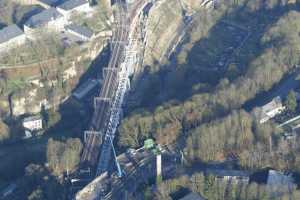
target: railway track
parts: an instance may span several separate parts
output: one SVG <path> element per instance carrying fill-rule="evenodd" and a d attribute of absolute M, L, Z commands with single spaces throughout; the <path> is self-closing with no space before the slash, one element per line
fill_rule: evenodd
<path fill-rule="evenodd" d="M 103 137 L 106 132 L 108 123 L 111 113 L 111 102 L 113 102 L 114 96 L 118 86 L 118 74 L 120 69 L 119 66 L 122 62 L 123 54 L 125 47 L 128 43 L 129 33 L 129 28 L 133 22 L 135 17 L 141 12 L 141 10 L 147 1 L 144 0 L 138 1 L 132 5 L 129 15 L 127 15 L 128 11 L 127 5 L 121 0 L 117 0 L 117 10 L 114 15 L 115 19 L 116 28 L 113 32 L 112 42 L 111 49 L 112 54 L 107 68 L 107 73 L 103 76 L 104 81 L 100 93 L 96 99 L 95 108 L 89 128 L 90 131 L 93 131 L 98 134 L 91 134 L 87 135 L 83 152 L 81 157 L 81 161 L 80 163 L 82 168 L 94 168 L 97 164 L 98 159 L 102 142 Z"/>
<path fill-rule="evenodd" d="M 113 98 L 114 92 L 116 88 L 118 75 L 118 67 L 120 62 L 122 58 L 122 54 L 124 50 L 124 46 L 127 41 L 128 34 L 126 12 L 124 3 L 120 0 L 118 0 L 117 3 L 118 7 L 118 11 L 116 13 L 116 30 L 113 35 L 112 42 L 113 40 L 112 48 L 112 52 L 109 64 L 107 73 L 104 78 L 103 84 L 99 95 L 98 96 L 99 100 L 96 104 L 95 110 L 92 119 L 89 130 L 97 132 L 104 133 L 106 124 L 109 117 L 110 103 Z M 96 165 L 99 154 L 100 147 L 102 139 L 102 135 L 91 134 L 87 136 L 85 146 L 81 158 L 81 165 L 85 167 L 93 167 Z"/>

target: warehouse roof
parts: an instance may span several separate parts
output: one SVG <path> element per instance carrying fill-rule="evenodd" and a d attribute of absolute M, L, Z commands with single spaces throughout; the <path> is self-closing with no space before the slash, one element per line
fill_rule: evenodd
<path fill-rule="evenodd" d="M 23 32 L 18 26 L 14 25 L 9 25 L 11 26 L 8 26 L 0 30 L 0 44 L 8 41 L 14 38 L 23 34 Z"/>
<path fill-rule="evenodd" d="M 71 10 L 75 8 L 90 2 L 86 1 L 88 0 L 69 0 L 58 6 L 60 9 L 67 10 Z"/>
<path fill-rule="evenodd" d="M 223 176 L 239 177 L 249 177 L 249 173 L 247 171 L 235 170 L 230 170 L 214 169 L 210 169 L 205 171 L 209 174 L 212 174 L 216 176 L 225 177 Z"/>
<path fill-rule="evenodd" d="M 23 122 L 29 122 L 38 120 L 42 120 L 42 116 L 38 115 L 33 116 L 27 117 L 23 119 Z"/>
<path fill-rule="evenodd" d="M 56 6 L 64 2 L 64 0 L 38 0 L 41 2 L 50 6 Z"/>
<path fill-rule="evenodd" d="M 70 25 L 65 28 L 68 29 L 81 35 L 85 37 L 90 38 L 93 36 L 93 31 L 88 28 L 87 27 L 73 24 Z"/>
<path fill-rule="evenodd" d="M 38 14 L 31 17 L 25 24 L 27 26 L 32 27 L 32 28 L 41 26 L 48 23 L 49 22 L 58 18 L 62 17 L 62 16 L 55 8 L 51 8 L 46 10 L 45 10 Z"/>

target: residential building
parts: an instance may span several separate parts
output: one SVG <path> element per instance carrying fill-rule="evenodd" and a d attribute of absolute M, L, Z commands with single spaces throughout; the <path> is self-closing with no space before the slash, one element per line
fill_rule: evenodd
<path fill-rule="evenodd" d="M 181 200 L 206 200 L 204 198 L 197 193 L 192 192 L 188 194 L 182 198 L 178 199 Z"/>
<path fill-rule="evenodd" d="M 64 27 L 68 22 L 61 13 L 59 13 L 55 8 L 52 8 L 45 10 L 38 14 L 33 16 L 24 24 L 24 28 L 25 34 L 34 39 L 34 33 L 38 32 L 42 28 L 48 30 L 55 31 L 59 31 L 64 30 Z"/>
<path fill-rule="evenodd" d="M 84 26 L 74 25 L 76 24 L 72 24 L 70 25 L 69 25 L 65 27 L 66 31 L 78 37 L 83 41 L 87 41 L 91 40 L 94 36 L 94 35 L 93 31 L 88 28 Z"/>
<path fill-rule="evenodd" d="M 30 116 L 32 117 L 28 117 L 23 120 L 23 126 L 25 130 L 34 131 L 42 130 L 43 128 L 43 121 L 41 116 Z"/>
<path fill-rule="evenodd" d="M 225 181 L 229 181 L 233 183 L 239 183 L 248 184 L 250 179 L 250 175 L 247 171 L 233 170 L 222 170 L 216 169 L 214 170 L 207 170 L 206 173 L 207 175 L 211 175 L 215 177 L 216 179 Z"/>
<path fill-rule="evenodd" d="M 282 102 L 281 97 L 277 96 L 279 97 L 274 98 L 272 101 L 261 107 L 254 110 L 254 115 L 258 120 L 260 123 L 264 123 L 271 119 L 272 118 L 279 114 L 285 110 L 285 107 Z"/>
<path fill-rule="evenodd" d="M 7 50 L 12 47 L 24 44 L 26 40 L 26 37 L 24 33 L 18 26 L 14 25 L 10 25 L 0 30 L 0 52 L 6 50 Z"/>
<path fill-rule="evenodd" d="M 62 14 L 68 19 L 70 19 L 71 15 L 74 13 L 82 13 L 86 12 L 86 13 L 90 11 L 90 7 L 89 2 L 88 0 L 68 0 L 57 7 L 57 10 Z"/>

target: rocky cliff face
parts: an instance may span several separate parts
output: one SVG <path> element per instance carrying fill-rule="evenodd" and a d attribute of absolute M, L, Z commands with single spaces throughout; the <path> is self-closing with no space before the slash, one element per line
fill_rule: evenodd
<path fill-rule="evenodd" d="M 193 14 L 197 10 L 201 9 L 202 0 L 198 1 L 192 0 L 184 0 L 180 1 L 176 0 L 160 0 L 162 1 L 157 1 L 149 13 L 148 19 L 146 25 L 146 47 L 145 52 L 144 65 L 152 66 L 152 70 L 156 71 L 157 63 L 164 64 L 165 60 L 165 53 L 171 44 L 171 40 L 177 32 L 178 29 L 182 24 L 185 16 L 189 16 Z"/>

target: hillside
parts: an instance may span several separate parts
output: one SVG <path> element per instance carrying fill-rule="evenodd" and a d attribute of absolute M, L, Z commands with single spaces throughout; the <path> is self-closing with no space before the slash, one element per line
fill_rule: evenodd
<path fill-rule="evenodd" d="M 201 146 L 200 141 L 208 145 L 215 143 L 213 139 L 219 138 L 208 133 L 222 134 L 220 131 L 207 131 L 209 142 L 200 138 L 205 137 L 201 130 L 220 127 L 219 119 L 225 117 L 223 120 L 231 119 L 233 110 L 240 110 L 245 102 L 253 98 L 258 94 L 269 90 L 287 74 L 291 73 L 299 60 L 297 52 L 299 48 L 299 11 L 295 5 L 274 4 L 267 8 L 261 7 L 255 7 L 255 2 L 245 1 L 245 5 L 241 2 L 240 7 L 233 7 L 229 4 L 209 13 L 205 13 L 198 18 L 198 24 L 190 34 L 190 41 L 185 44 L 177 57 L 177 63 L 170 65 L 168 69 L 157 73 L 148 74 L 152 82 L 143 93 L 145 100 L 141 102 L 140 109 L 131 112 L 123 121 L 119 129 L 120 133 L 119 146 L 134 147 L 140 146 L 145 138 L 153 137 L 161 144 L 184 144 L 187 138 L 186 150 L 190 152 L 192 162 L 196 159 L 203 160 L 217 160 L 225 156 L 228 148 L 236 151 L 237 146 L 231 147 L 225 146 L 221 151 L 211 154 L 204 158 L 196 152 L 199 147 L 199 152 L 203 152 L 203 148 L 207 150 L 206 146 Z M 219 63 L 220 56 L 214 57 L 213 53 L 217 53 L 225 45 L 219 40 L 220 34 L 220 24 L 225 28 L 223 23 L 231 28 L 236 27 L 250 32 L 250 36 L 239 51 L 232 54 L 230 60 L 230 64 L 225 71 L 221 68 L 217 70 L 206 70 L 207 62 L 211 63 L 216 58 Z M 211 59 L 208 54 L 204 57 L 212 61 L 206 61 L 203 57 L 203 52 L 211 54 Z M 234 129 L 235 124 L 233 121 L 226 129 Z M 211 21 L 211 26 L 207 26 L 205 19 Z M 231 32 L 223 32 L 223 38 Z M 247 122 L 251 117 L 246 114 Z M 249 143 L 244 140 L 240 143 Z M 287 53 L 288 50 L 295 53 Z M 219 149 L 212 146 L 214 150 Z M 268 127 L 259 127 L 264 129 Z"/>

